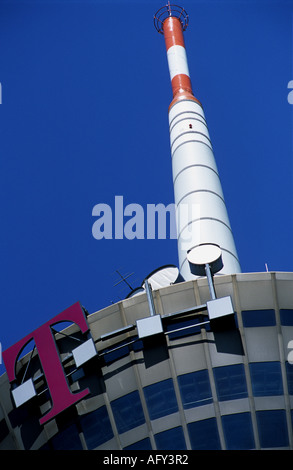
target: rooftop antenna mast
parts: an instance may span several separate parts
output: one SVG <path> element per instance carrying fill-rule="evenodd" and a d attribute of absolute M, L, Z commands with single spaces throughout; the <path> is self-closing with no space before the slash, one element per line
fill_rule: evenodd
<path fill-rule="evenodd" d="M 128 274 L 127 276 L 123 276 L 117 269 L 116 272 L 121 278 L 121 280 L 119 280 L 115 285 L 114 283 L 114 287 L 121 283 L 121 282 L 125 282 L 125 284 L 131 289 L 129 290 L 133 290 L 132 286 L 130 285 L 126 279 L 133 275 L 135 273 Z"/>
<path fill-rule="evenodd" d="M 164 36 L 173 96 L 169 109 L 170 139 L 175 203 L 177 211 L 177 227 L 179 270 L 185 280 L 193 279 L 195 275 L 191 270 L 189 256 L 196 248 L 196 259 L 205 264 L 212 262 L 215 247 L 219 247 L 221 251 L 223 266 L 218 274 L 228 274 L 241 272 L 240 266 L 229 220 L 207 125 L 202 106 L 193 93 L 189 71 L 183 33 L 189 24 L 189 17 L 185 9 L 168 1 L 167 5 L 158 10 L 154 17 L 154 24 L 158 32 Z"/>

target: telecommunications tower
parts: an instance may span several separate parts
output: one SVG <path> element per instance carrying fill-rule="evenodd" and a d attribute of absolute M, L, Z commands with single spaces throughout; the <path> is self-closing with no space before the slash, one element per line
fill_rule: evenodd
<path fill-rule="evenodd" d="M 172 5 L 168 2 L 166 6 L 158 10 L 154 17 L 154 23 L 158 32 L 164 35 L 166 46 L 168 63 L 173 94 L 173 98 L 169 108 L 170 139 L 175 203 L 177 215 L 177 228 L 179 267 L 181 274 L 185 280 L 193 279 L 194 275 L 190 268 L 192 262 L 198 265 L 214 262 L 220 251 L 223 265 L 218 274 L 230 274 L 242 272 L 240 266 L 224 199 L 223 193 L 210 138 L 202 106 L 193 94 L 189 72 L 183 34 L 188 24 L 188 15 L 184 9 L 176 5 Z"/>

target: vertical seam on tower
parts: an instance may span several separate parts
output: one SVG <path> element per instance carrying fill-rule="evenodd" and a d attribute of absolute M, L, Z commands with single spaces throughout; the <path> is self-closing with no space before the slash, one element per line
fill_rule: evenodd
<path fill-rule="evenodd" d="M 226 446 L 223 429 L 221 415 L 220 406 L 217 393 L 212 363 L 210 351 L 208 341 L 208 337 L 205 328 L 201 328 L 201 333 L 203 341 L 203 347 L 209 378 L 211 389 L 213 402 L 214 412 L 218 430 L 220 442 L 222 450 L 226 450 Z"/>
<path fill-rule="evenodd" d="M 235 299 L 237 319 L 239 328 L 240 335 L 244 351 L 244 356 L 243 360 L 246 380 L 248 392 L 248 399 L 250 408 L 252 425 L 255 444 L 256 449 L 260 449 L 260 443 L 259 439 L 258 426 L 256 416 L 255 402 L 252 390 L 252 386 L 249 366 L 248 351 L 246 342 L 245 331 L 243 324 L 241 312 L 241 304 L 236 275 L 232 275 L 232 281 L 233 291 Z"/>
<path fill-rule="evenodd" d="M 271 273 L 271 279 L 273 294 L 274 302 L 274 306 L 276 321 L 277 333 L 279 354 L 280 356 L 280 362 L 282 379 L 283 387 L 284 400 L 285 404 L 286 420 L 287 424 L 289 441 L 289 446 L 292 450 L 293 444 L 292 424 L 291 413 L 291 409 L 289 393 L 288 389 L 288 385 L 286 369 L 286 359 L 284 353 L 284 343 L 281 326 L 279 305 L 277 291 L 277 283 L 275 273 Z"/>
<path fill-rule="evenodd" d="M 145 398 L 138 368 L 136 363 L 136 359 L 134 351 L 130 350 L 130 357 L 133 361 L 133 368 L 138 391 L 142 406 L 146 424 L 148 431 L 148 436 L 150 440 L 153 450 L 157 450 L 155 441 L 148 409 Z M 127 322 L 125 315 L 123 306 L 121 304 L 121 312 L 124 324 L 126 326 Z"/>
<path fill-rule="evenodd" d="M 191 450 L 191 445 L 185 415 L 182 402 L 181 395 L 178 383 L 178 378 L 177 374 L 170 342 L 168 335 L 166 335 L 166 341 L 169 357 L 169 364 L 171 375 L 173 381 L 176 398 L 178 406 L 179 414 L 184 436 L 187 448 L 187 450 Z M 161 296 L 158 289 L 155 293 L 155 298 L 157 301 L 159 308 L 160 315 L 164 314 L 164 311 L 162 303 Z"/>

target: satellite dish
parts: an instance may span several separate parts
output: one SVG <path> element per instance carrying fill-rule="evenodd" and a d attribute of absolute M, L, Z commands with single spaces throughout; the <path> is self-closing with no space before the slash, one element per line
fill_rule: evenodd
<path fill-rule="evenodd" d="M 221 249 L 218 245 L 214 244 L 202 244 L 195 247 L 188 251 L 187 256 L 191 271 L 191 273 L 200 276 L 206 276 L 205 266 L 208 264 L 213 275 L 223 268 L 222 255 Z"/>
<path fill-rule="evenodd" d="M 150 273 L 145 279 L 142 283 L 141 286 L 131 290 L 131 292 L 126 296 L 126 300 L 127 299 L 146 292 L 145 285 L 145 280 L 147 280 L 153 290 L 172 285 L 173 284 L 181 282 L 184 282 L 184 278 L 181 275 L 178 268 L 174 265 L 165 265 L 160 267 Z"/>
<path fill-rule="evenodd" d="M 185 281 L 181 275 L 180 276 L 179 269 L 174 265 L 165 265 L 155 270 L 149 274 L 146 278 L 151 286 L 153 290 L 168 286 L 176 283 Z M 142 285 L 144 286 L 144 282 Z"/>
<path fill-rule="evenodd" d="M 142 287 L 138 287 L 134 289 L 126 296 L 126 299 L 133 297 L 142 293 L 145 293 L 145 289 Z"/>

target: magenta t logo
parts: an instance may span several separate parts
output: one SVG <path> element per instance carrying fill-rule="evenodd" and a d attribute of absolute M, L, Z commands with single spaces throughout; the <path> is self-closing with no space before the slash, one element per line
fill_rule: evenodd
<path fill-rule="evenodd" d="M 23 349 L 29 341 L 34 340 L 50 393 L 52 402 L 52 407 L 48 413 L 40 419 L 40 425 L 45 423 L 70 406 L 76 403 L 90 393 L 89 388 L 77 393 L 72 393 L 68 384 L 59 355 L 51 327 L 55 324 L 65 321 L 76 323 L 84 334 L 89 329 L 84 312 L 79 302 L 77 302 L 38 328 L 21 340 L 3 352 L 3 359 L 5 364 L 8 377 L 10 382 L 16 381 L 16 375 L 15 370 L 18 357 Z"/>

